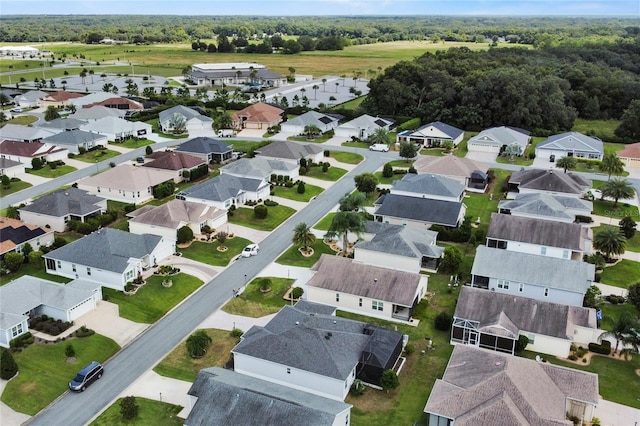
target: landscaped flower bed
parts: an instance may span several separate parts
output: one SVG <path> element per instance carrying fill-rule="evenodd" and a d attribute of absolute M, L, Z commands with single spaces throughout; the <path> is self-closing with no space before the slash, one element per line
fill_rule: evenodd
<path fill-rule="evenodd" d="M 29 319 L 29 328 L 34 329 L 53 336 L 57 336 L 72 326 L 73 324 L 72 322 L 57 320 L 50 318 L 43 314 L 42 316 Z"/>

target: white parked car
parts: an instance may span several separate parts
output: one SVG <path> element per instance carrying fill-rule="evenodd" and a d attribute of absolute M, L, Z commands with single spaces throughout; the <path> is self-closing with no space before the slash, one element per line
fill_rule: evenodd
<path fill-rule="evenodd" d="M 588 191 L 591 193 L 595 200 L 600 200 L 602 197 L 602 192 L 598 189 L 593 188 Z"/>
<path fill-rule="evenodd" d="M 15 107 L 10 110 L 10 112 L 19 113 L 23 112 L 23 109 L 19 107 Z"/>
<path fill-rule="evenodd" d="M 258 244 L 250 244 L 243 249 L 242 254 L 241 252 L 242 257 L 248 257 L 253 256 L 258 254 L 259 248 Z"/>
<path fill-rule="evenodd" d="M 389 152 L 389 146 L 386 144 L 372 144 L 369 148 L 370 151 Z"/>

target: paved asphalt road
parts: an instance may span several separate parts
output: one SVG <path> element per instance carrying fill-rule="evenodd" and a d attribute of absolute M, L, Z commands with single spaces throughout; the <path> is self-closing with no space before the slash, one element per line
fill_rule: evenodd
<path fill-rule="evenodd" d="M 337 204 L 339 199 L 354 189 L 353 176 L 368 171 L 373 171 L 379 168 L 386 162 L 398 158 L 393 154 L 371 155 L 342 179 L 320 195 L 305 208 L 298 212 L 260 243 L 260 255 L 253 257 L 239 259 L 203 287 L 117 354 L 105 364 L 105 376 L 82 394 L 66 393 L 56 402 L 26 423 L 34 425 L 84 425 L 107 406 L 123 391 L 139 377 L 158 362 L 197 327 L 200 323 L 221 306 L 231 297 L 233 289 L 243 286 L 289 247 L 295 225 L 301 222 L 312 224 L 317 222 L 333 207 Z"/>

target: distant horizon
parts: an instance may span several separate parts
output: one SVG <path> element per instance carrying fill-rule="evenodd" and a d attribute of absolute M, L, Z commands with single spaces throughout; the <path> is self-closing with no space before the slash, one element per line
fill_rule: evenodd
<path fill-rule="evenodd" d="M 127 1 L 91 0 L 65 0 L 57 2 L 36 0 L 2 0 L 0 12 L 4 16 L 85 16 L 90 15 L 155 16 L 201 16 L 294 17 L 383 17 L 406 16 L 463 17 L 520 17 L 524 18 L 543 17 L 633 18 L 640 18 L 640 0 L 634 0 L 586 0 L 537 0 L 528 1 L 484 0 L 449 1 L 435 0 L 296 0 L 274 1 L 240 0 L 233 2 L 222 0 L 189 0 L 178 2 L 166 0 L 131 0 Z"/>

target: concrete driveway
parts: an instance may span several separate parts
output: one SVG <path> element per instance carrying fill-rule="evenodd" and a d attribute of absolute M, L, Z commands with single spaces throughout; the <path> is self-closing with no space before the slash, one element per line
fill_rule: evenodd
<path fill-rule="evenodd" d="M 595 410 L 594 417 L 598 417 L 601 421 L 601 426 L 640 426 L 640 410 L 627 406 L 602 399 L 600 399 L 599 403 Z M 628 379 L 632 380 L 634 379 L 630 378 Z"/>
<path fill-rule="evenodd" d="M 76 322 L 84 325 L 88 328 L 93 329 L 96 333 L 101 334 L 114 340 L 122 347 L 126 345 L 148 328 L 150 324 L 143 324 L 134 322 L 123 318 L 119 316 L 119 308 L 117 304 L 112 303 L 105 301 L 98 301 L 97 307 L 80 318 Z"/>
<path fill-rule="evenodd" d="M 472 159 L 472 160 L 489 164 L 495 163 L 496 162 L 497 154 L 493 153 L 483 152 L 475 152 L 469 151 L 466 156 L 466 158 Z"/>

